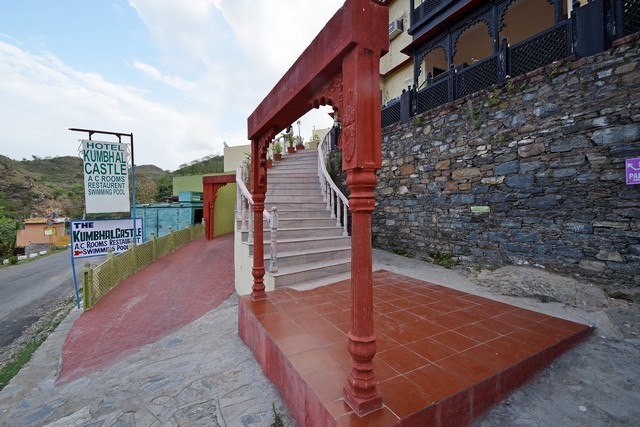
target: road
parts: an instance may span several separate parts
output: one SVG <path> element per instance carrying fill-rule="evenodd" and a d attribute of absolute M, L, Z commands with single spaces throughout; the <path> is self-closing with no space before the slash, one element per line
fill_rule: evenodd
<path fill-rule="evenodd" d="M 0 268 L 0 353 L 13 343 L 30 326 L 44 315 L 54 310 L 62 301 L 75 294 L 69 249 L 26 263 Z M 95 265 L 100 262 L 100 257 L 75 260 L 76 270 L 79 280 L 84 264 L 88 261 Z"/>

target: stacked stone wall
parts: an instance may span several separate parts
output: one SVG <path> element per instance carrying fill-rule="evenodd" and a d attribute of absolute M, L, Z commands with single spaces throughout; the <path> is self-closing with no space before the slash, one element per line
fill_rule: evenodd
<path fill-rule="evenodd" d="M 468 265 L 495 266 L 514 264 L 538 265 L 555 271 L 586 277 L 606 287 L 640 285 L 640 185 L 630 186 L 625 183 L 625 158 L 640 157 L 640 60 L 638 34 L 616 42 L 611 50 L 592 57 L 563 61 L 510 80 L 505 84 L 414 117 L 408 124 L 397 124 L 383 129 L 383 165 L 380 169 L 372 231 L 374 246 L 419 257 L 448 254 Z"/>

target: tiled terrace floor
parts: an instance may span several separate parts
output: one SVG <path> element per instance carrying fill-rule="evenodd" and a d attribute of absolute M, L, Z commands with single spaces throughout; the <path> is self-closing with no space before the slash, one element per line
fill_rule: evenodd
<path fill-rule="evenodd" d="M 285 288 L 268 293 L 267 300 L 253 301 L 248 297 L 241 297 L 239 311 L 239 329 L 241 337 L 253 351 L 266 374 L 275 384 L 301 426 L 386 426 L 391 425 L 424 426 L 455 426 L 469 423 L 549 364 L 556 357 L 586 337 L 591 331 L 590 327 L 382 270 L 374 273 L 374 318 L 378 349 L 374 362 L 379 391 L 383 398 L 384 408 L 361 418 L 354 414 L 342 399 L 343 389 L 350 366 L 350 357 L 346 347 L 350 318 L 350 285 L 349 280 L 304 292 Z"/>

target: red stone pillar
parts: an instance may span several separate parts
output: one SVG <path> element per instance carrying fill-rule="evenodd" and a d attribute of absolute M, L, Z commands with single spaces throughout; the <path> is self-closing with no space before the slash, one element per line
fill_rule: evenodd
<path fill-rule="evenodd" d="M 341 145 L 343 152 L 343 169 L 347 170 L 347 184 L 350 190 L 349 204 L 352 215 L 351 318 L 351 326 L 348 336 L 348 347 L 352 360 L 352 366 L 344 392 L 344 399 L 359 416 L 382 408 L 382 398 L 377 392 L 373 364 L 376 348 L 373 320 L 372 255 L 371 242 L 371 215 L 375 206 L 374 190 L 376 183 L 376 169 L 381 166 L 381 137 L 379 95 L 379 63 L 380 53 L 357 45 L 343 60 L 343 80 L 344 102 L 341 117 L 343 124 Z"/>
<path fill-rule="evenodd" d="M 252 177 L 251 175 L 254 222 L 253 263 L 252 273 L 254 280 L 251 296 L 253 300 L 266 299 L 266 295 L 264 283 L 264 276 L 265 272 L 264 261 L 263 232 L 263 215 L 267 181 L 266 154 L 266 143 L 263 137 L 252 141 L 251 151 L 252 165 Z"/>

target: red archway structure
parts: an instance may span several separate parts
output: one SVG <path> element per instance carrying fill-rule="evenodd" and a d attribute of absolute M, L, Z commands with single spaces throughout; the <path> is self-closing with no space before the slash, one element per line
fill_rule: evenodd
<path fill-rule="evenodd" d="M 203 177 L 203 216 L 205 223 L 205 235 L 207 240 L 214 240 L 214 208 L 218 190 L 225 185 L 229 183 L 233 183 L 237 180 L 235 174 L 227 174 L 229 175 L 206 176 Z"/>
<path fill-rule="evenodd" d="M 342 123 L 342 131 L 339 143 L 343 153 L 343 168 L 347 173 L 347 184 L 350 189 L 349 203 L 352 214 L 351 326 L 348 335 L 348 347 L 352 360 L 352 366 L 344 390 L 344 399 L 359 416 L 382 407 L 382 397 L 377 393 L 373 365 L 376 346 L 373 324 L 372 262 L 371 241 L 371 216 L 375 203 L 373 191 L 376 184 L 376 170 L 381 167 L 381 141 L 379 60 L 388 49 L 388 10 L 383 1 L 363 0 L 347 0 L 251 115 L 248 119 L 248 135 L 251 142 L 252 170 L 252 196 L 254 204 L 254 250 L 252 274 L 254 279 L 251 296 L 255 300 L 266 298 L 264 278 L 262 215 L 267 184 L 266 157 L 267 149 L 275 135 L 308 111 L 321 105 L 331 105 L 338 114 Z"/>

